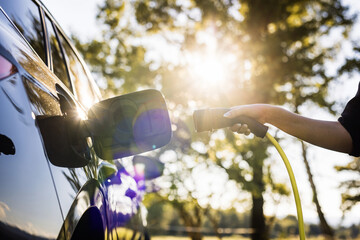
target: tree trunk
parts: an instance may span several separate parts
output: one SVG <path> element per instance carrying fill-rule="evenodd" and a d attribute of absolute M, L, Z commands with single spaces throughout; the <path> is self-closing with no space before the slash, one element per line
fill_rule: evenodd
<path fill-rule="evenodd" d="M 205 210 L 205 214 L 210 222 L 212 226 L 214 231 L 217 238 L 221 240 L 222 238 L 222 236 L 219 230 L 219 220 L 210 213 L 210 209 L 209 208 Z"/>
<path fill-rule="evenodd" d="M 200 232 L 191 232 L 189 234 L 188 232 L 188 236 L 192 239 L 190 240 L 202 240 L 203 236 L 202 235 Z"/>
<path fill-rule="evenodd" d="M 313 194 L 313 201 L 316 207 L 320 222 L 320 227 L 322 232 L 325 236 L 325 238 L 331 240 L 335 239 L 334 237 L 334 233 L 333 229 L 329 226 L 322 211 L 320 204 L 318 200 L 317 192 L 315 184 L 313 180 L 313 176 L 311 172 L 310 166 L 307 157 L 307 148 L 304 142 L 302 140 L 301 142 L 302 146 L 302 150 L 303 160 L 304 161 L 309 180 Z"/>
<path fill-rule="evenodd" d="M 187 212 L 183 204 L 175 204 L 173 205 L 179 212 L 180 216 L 184 222 L 185 227 L 189 227 L 189 229 L 187 232 L 188 236 L 193 240 L 202 240 L 203 236 L 201 230 L 202 217 L 200 211 L 196 206 L 193 208 L 193 212 L 194 216 L 191 215 L 191 213 Z"/>
<path fill-rule="evenodd" d="M 251 215 L 251 228 L 252 228 L 254 232 L 252 233 L 251 238 L 253 240 L 267 240 L 268 238 L 267 230 L 265 222 L 265 217 L 263 211 L 263 207 L 264 201 L 262 195 L 259 197 L 255 197 L 253 194 L 252 198 L 253 204 Z"/>
<path fill-rule="evenodd" d="M 254 231 L 251 236 L 251 240 L 265 240 L 269 239 L 268 232 L 266 226 L 265 218 L 263 210 L 264 200 L 262 195 L 265 189 L 265 185 L 263 181 L 263 162 L 253 165 L 253 181 L 255 188 L 252 193 L 252 200 L 253 204 L 251 212 L 251 227 Z"/>

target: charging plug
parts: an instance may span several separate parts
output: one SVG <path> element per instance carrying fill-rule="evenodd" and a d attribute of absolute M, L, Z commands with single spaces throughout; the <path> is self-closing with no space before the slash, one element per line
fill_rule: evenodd
<path fill-rule="evenodd" d="M 245 116 L 241 116 L 232 119 L 222 116 L 231 109 L 227 108 L 210 108 L 208 109 L 202 109 L 194 111 L 193 118 L 194 118 L 195 130 L 198 132 L 210 131 L 223 128 L 230 127 L 235 124 L 239 123 L 243 124 L 247 124 L 251 132 L 258 137 L 264 138 L 267 132 L 268 127 L 260 123 L 252 118 Z"/>

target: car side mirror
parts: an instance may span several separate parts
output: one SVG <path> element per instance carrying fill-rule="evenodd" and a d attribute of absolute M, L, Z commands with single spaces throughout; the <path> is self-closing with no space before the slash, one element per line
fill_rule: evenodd
<path fill-rule="evenodd" d="M 95 104 L 90 109 L 88 113 L 87 128 L 92 138 L 95 151 L 100 158 L 107 160 L 119 158 L 134 155 L 159 148 L 167 144 L 170 140 L 172 135 L 171 124 L 165 101 L 161 93 L 156 90 L 144 90 L 108 99 Z"/>

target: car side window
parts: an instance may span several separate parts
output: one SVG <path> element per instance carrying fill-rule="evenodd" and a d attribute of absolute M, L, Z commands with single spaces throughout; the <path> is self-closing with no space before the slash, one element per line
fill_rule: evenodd
<path fill-rule="evenodd" d="M 48 17 L 46 16 L 45 18 L 47 31 L 50 44 L 50 48 L 52 63 L 52 69 L 55 75 L 71 90 L 71 85 L 67 72 L 64 58 L 56 35 L 55 30 L 52 23 Z"/>
<path fill-rule="evenodd" d="M 40 9 L 38 5 L 31 1 L 27 0 L 0 0 L 0 5 L 4 10 L 8 16 L 13 22 L 21 33 L 44 62 L 46 62 L 45 51 L 44 37 L 43 30 L 41 22 L 40 13 Z"/>
<path fill-rule="evenodd" d="M 77 55 L 72 48 L 64 36 L 59 31 L 59 37 L 63 47 L 65 53 L 65 57 L 68 64 L 70 77 L 74 85 L 75 93 L 78 99 L 82 104 L 82 105 L 88 109 L 96 102 L 99 100 L 97 96 L 92 88 L 91 83 L 85 70 L 82 64 Z"/>

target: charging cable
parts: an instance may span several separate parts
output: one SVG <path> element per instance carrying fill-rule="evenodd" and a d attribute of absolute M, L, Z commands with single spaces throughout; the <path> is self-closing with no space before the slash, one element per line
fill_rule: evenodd
<path fill-rule="evenodd" d="M 292 170 L 292 168 L 288 159 L 282 148 L 281 148 L 279 144 L 273 136 L 268 132 L 267 131 L 266 136 L 268 139 L 274 146 L 280 155 L 286 167 L 290 180 L 293 191 L 294 196 L 296 205 L 298 221 L 299 232 L 300 240 L 305 240 L 305 234 L 303 217 L 301 203 L 297 186 L 294 174 Z"/>

